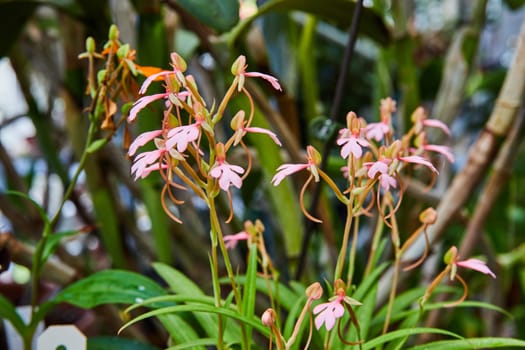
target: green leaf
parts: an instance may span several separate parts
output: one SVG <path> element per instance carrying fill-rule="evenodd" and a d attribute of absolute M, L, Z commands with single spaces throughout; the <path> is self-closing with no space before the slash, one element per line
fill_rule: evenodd
<path fill-rule="evenodd" d="M 258 318 L 254 317 L 246 317 L 240 314 L 236 310 L 228 309 L 226 308 L 200 304 L 192 304 L 190 305 L 181 305 L 165 307 L 145 313 L 126 323 L 121 329 L 122 330 L 138 322 L 151 317 L 157 317 L 162 315 L 180 312 L 205 313 L 210 313 L 219 314 L 234 319 L 252 327 L 266 337 L 270 337 L 270 330 L 262 324 Z"/>
<path fill-rule="evenodd" d="M 0 314 L 1 318 L 8 320 L 11 324 L 17 331 L 21 335 L 25 334 L 27 327 L 22 319 L 17 312 L 15 306 L 7 299 L 0 294 Z"/>
<path fill-rule="evenodd" d="M 192 281 L 181 272 L 163 263 L 153 263 L 153 267 L 158 274 L 163 278 L 174 293 L 181 294 L 186 296 L 190 295 L 194 297 L 204 297 L 208 298 L 202 290 Z M 202 313 L 196 313 L 195 317 L 199 323 L 203 328 L 210 338 L 218 338 L 217 320 L 213 315 Z M 239 330 L 233 325 L 228 324 L 226 328 L 224 336 L 226 340 L 234 340 Z"/>
<path fill-rule="evenodd" d="M 513 11 L 518 9 L 524 5 L 525 5 L 525 0 L 504 0 L 504 3 Z"/>
<path fill-rule="evenodd" d="M 119 270 L 105 270 L 80 280 L 61 291 L 53 300 L 54 303 L 62 302 L 66 302 L 82 308 L 89 309 L 104 304 L 130 304 L 139 303 L 150 298 L 167 294 L 165 290 L 152 280 L 139 274 L 127 271 Z"/>
<path fill-rule="evenodd" d="M 170 347 L 164 350 L 171 350 L 194 349 L 200 349 L 200 348 L 204 349 L 205 346 L 212 348 L 217 345 L 217 339 L 209 338 L 205 338 L 201 339 L 197 339 L 191 342 L 189 342 L 182 344 Z M 228 346 L 226 346 L 226 348 L 231 348 Z"/>
<path fill-rule="evenodd" d="M 108 140 L 104 138 L 105 139 L 99 139 L 94 141 L 87 147 L 86 152 L 91 154 L 94 153 L 102 148 L 103 146 L 107 144 Z"/>
<path fill-rule="evenodd" d="M 172 340 L 177 344 L 181 344 L 181 346 L 192 344 L 191 348 L 198 350 L 204 350 L 204 347 L 199 347 L 197 343 L 200 340 L 202 340 L 197 333 L 181 316 L 173 314 L 167 315 L 162 315 L 158 317 L 159 320 L 170 334 Z M 207 345 L 206 343 L 201 345 Z"/>
<path fill-rule="evenodd" d="M 238 0 L 178 0 L 177 3 L 201 22 L 221 33 L 230 29 L 239 21 L 239 4 Z"/>
<path fill-rule="evenodd" d="M 363 350 L 371 349 L 380 345 L 388 342 L 395 339 L 420 334 L 437 334 L 446 335 L 457 338 L 463 338 L 458 335 L 454 333 L 444 330 L 433 328 L 421 327 L 416 328 L 404 329 L 389 332 L 377 337 L 371 340 L 366 342 L 362 347 Z"/>
<path fill-rule="evenodd" d="M 345 27 L 349 27 L 352 19 L 355 6 L 355 2 L 344 0 L 275 0 L 266 2 L 263 6 L 261 6 L 256 14 L 240 22 L 229 34 L 229 41 L 232 45 L 237 39 L 249 26 L 253 20 L 267 13 L 289 11 L 300 11 L 309 13 L 317 16 L 322 19 L 335 22 L 338 26 Z M 383 45 L 389 44 L 390 39 L 390 35 L 385 23 L 380 15 L 370 8 L 363 8 L 361 13 L 359 33 L 363 34 Z"/>
<path fill-rule="evenodd" d="M 451 350 L 474 349 L 506 347 L 518 347 L 522 348 L 525 347 L 525 341 L 511 338 L 496 338 L 489 337 L 485 338 L 472 338 L 461 340 L 450 340 L 438 341 L 409 348 L 409 350 L 445 350 L 449 349 Z"/>
<path fill-rule="evenodd" d="M 87 341 L 87 350 L 120 350 L 124 349 L 129 350 L 160 350 L 159 348 L 152 345 L 143 343 L 135 340 L 121 337 L 111 337 L 106 336 L 102 337 L 89 337 Z"/>
<path fill-rule="evenodd" d="M 258 252 L 256 243 L 251 243 L 246 274 L 246 281 L 244 285 L 244 290 L 242 300 L 243 305 L 242 310 L 243 315 L 247 317 L 254 315 L 255 309 L 255 305 L 257 268 L 257 254 Z M 248 344 L 251 344 L 252 332 L 251 327 L 246 327 L 247 341 Z"/>
<path fill-rule="evenodd" d="M 63 238 L 74 235 L 80 232 L 79 230 L 73 230 L 69 231 L 58 232 L 48 235 L 46 241 L 44 249 L 42 255 L 41 259 L 42 263 L 40 264 L 44 264 L 50 256 L 54 253 L 60 242 Z"/>
<path fill-rule="evenodd" d="M 46 226 L 49 226 L 50 223 L 47 214 L 42 206 L 25 193 L 17 191 L 13 191 L 11 190 L 4 192 L 8 195 L 11 195 L 20 197 L 25 199 L 31 202 L 38 211 L 39 214 L 43 221 Z"/>

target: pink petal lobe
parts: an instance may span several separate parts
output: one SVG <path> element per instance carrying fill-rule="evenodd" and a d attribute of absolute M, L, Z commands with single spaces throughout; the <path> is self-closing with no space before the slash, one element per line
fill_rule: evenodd
<path fill-rule="evenodd" d="M 426 119 L 423 121 L 423 125 L 431 127 L 433 127 L 441 129 L 443 132 L 449 136 L 450 136 L 451 133 L 449 128 L 446 124 L 439 120 L 435 119 Z"/>
<path fill-rule="evenodd" d="M 486 264 L 486 263 L 478 259 L 471 258 L 463 261 L 457 261 L 456 265 L 473 270 L 486 274 L 490 275 L 491 277 L 496 278 L 496 276 L 489 268 Z"/>

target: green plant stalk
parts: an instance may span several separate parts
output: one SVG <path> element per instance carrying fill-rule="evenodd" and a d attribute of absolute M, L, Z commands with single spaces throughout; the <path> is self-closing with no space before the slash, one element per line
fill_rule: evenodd
<path fill-rule="evenodd" d="M 358 216 L 357 215 L 354 221 L 352 242 L 350 251 L 348 268 L 347 275 L 347 288 L 349 288 L 352 284 L 352 282 L 355 270 L 355 263 L 357 251 L 357 247 L 359 228 L 359 221 L 360 217 Z"/>
<path fill-rule="evenodd" d="M 383 328 L 383 334 L 387 333 L 397 289 L 397 285 L 399 277 L 399 273 L 401 264 L 401 259 L 403 250 L 400 246 L 399 233 L 397 222 L 395 215 L 391 215 L 391 233 L 392 241 L 394 248 L 394 255 L 395 259 L 394 264 L 394 268 L 391 287 L 389 297 L 387 311 Z"/>
<path fill-rule="evenodd" d="M 215 197 L 208 195 L 208 202 L 210 213 L 211 236 L 212 246 L 212 263 L 214 267 L 213 273 L 216 274 L 213 282 L 214 284 L 214 293 L 220 293 L 215 295 L 216 303 L 218 299 L 219 305 L 216 306 L 221 306 L 221 300 L 218 270 L 217 245 L 220 247 L 224 262 L 233 292 L 236 304 L 238 307 L 238 312 L 242 315 L 242 302 L 239 290 L 235 281 L 235 277 L 227 249 L 224 243 L 224 238 L 220 224 L 215 203 Z M 242 335 L 243 339 L 243 349 L 249 349 L 250 345 L 247 340 L 245 325 L 241 324 Z M 219 333 L 219 338 L 223 337 L 221 333 Z"/>
<path fill-rule="evenodd" d="M 338 257 L 334 274 L 334 281 L 341 278 L 343 267 L 346 259 L 347 249 L 353 218 L 353 203 L 354 201 L 353 194 L 351 194 L 346 206 L 347 210 L 347 214 L 344 229 L 340 252 Z M 351 260 L 348 264 L 353 266 L 353 262 Z"/>
<path fill-rule="evenodd" d="M 378 218 L 375 230 L 373 236 L 372 243 L 370 249 L 369 257 L 366 268 L 365 269 L 364 277 L 368 276 L 372 271 L 373 267 L 372 265 L 375 260 L 375 257 L 379 244 L 384 227 L 384 221 L 379 216 Z"/>

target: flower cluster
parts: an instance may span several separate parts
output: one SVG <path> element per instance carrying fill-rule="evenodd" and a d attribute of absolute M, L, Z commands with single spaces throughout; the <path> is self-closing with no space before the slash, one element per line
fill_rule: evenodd
<path fill-rule="evenodd" d="M 348 112 L 346 120 L 346 128 L 341 129 L 336 142 L 340 147 L 340 156 L 347 161 L 347 165 L 341 169 L 349 181 L 349 187 L 343 192 L 357 194 L 362 202 L 370 191 L 376 191 L 378 198 L 381 191 L 388 192 L 399 187 L 402 170 L 409 165 L 421 165 L 429 169 L 434 176 L 439 172 L 430 160 L 430 152 L 436 152 L 442 154 L 450 161 L 454 161 L 451 150 L 446 146 L 428 144 L 425 129 L 429 127 L 439 128 L 449 136 L 450 132 L 446 125 L 438 120 L 428 119 L 423 109 L 418 107 L 412 116 L 413 125 L 400 140 L 393 140 L 392 115 L 397 105 L 390 97 L 381 101 L 381 122 L 367 124 L 364 119 L 359 117 L 353 112 Z M 307 146 L 308 162 L 304 164 L 285 164 L 278 168 L 277 172 L 272 181 L 274 185 L 278 185 L 285 177 L 301 170 L 308 170 L 311 174 L 305 186 L 313 179 L 318 182 L 321 176 L 344 203 L 347 203 L 348 198 L 340 195 L 341 193 L 318 166 L 321 160 L 319 154 L 313 146 Z M 310 219 L 317 221 L 312 215 L 303 210 Z M 374 184 L 378 183 L 377 192 Z"/>
<path fill-rule="evenodd" d="M 246 152 L 250 160 L 250 153 L 242 140 L 247 133 L 255 133 L 267 135 L 277 144 L 281 144 L 276 135 L 270 130 L 252 126 L 253 112 L 253 103 L 247 119 L 245 111 L 238 111 L 232 119 L 230 124 L 234 135 L 222 142 L 216 138 L 215 128 L 223 118 L 224 111 L 233 94 L 240 92 L 246 95 L 251 102 L 251 97 L 244 84 L 246 78 L 259 77 L 268 81 L 276 90 L 281 90 L 278 80 L 272 76 L 256 72 L 247 72 L 246 58 L 242 55 L 232 64 L 232 73 L 235 77 L 232 84 L 216 110 L 208 108 L 192 75 L 186 73 L 188 64 L 176 53 L 171 53 L 171 70 L 146 70 L 147 77 L 139 91 L 143 96 L 134 103 L 129 113 L 128 122 L 134 122 L 141 111 L 154 101 L 162 101 L 164 105 L 162 125 L 160 129 L 144 132 L 131 143 L 128 153 L 133 158 L 132 172 L 135 180 L 149 176 L 153 171 L 159 171 L 165 181 L 163 192 L 175 203 L 180 203 L 172 193 L 172 188 L 190 188 L 204 200 L 217 195 L 219 189 L 228 193 L 231 205 L 230 187 L 240 188 L 244 178 L 250 170 L 250 164 L 247 169 L 227 162 L 227 154 L 234 147 L 240 145 Z M 146 95 L 148 89 L 155 81 L 162 81 L 164 89 L 162 93 Z M 141 148 L 152 142 L 156 149 L 138 153 Z M 168 211 L 163 198 L 164 208 Z M 207 150 L 202 146 L 207 144 Z"/>

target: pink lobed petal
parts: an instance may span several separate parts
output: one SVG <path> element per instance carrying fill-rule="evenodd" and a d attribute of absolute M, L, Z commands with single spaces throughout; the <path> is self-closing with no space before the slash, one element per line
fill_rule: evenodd
<path fill-rule="evenodd" d="M 284 164 L 277 168 L 277 172 L 272 179 L 271 182 L 275 186 L 279 185 L 282 180 L 284 180 L 285 177 L 302 170 L 307 168 L 311 165 L 307 164 Z"/>
<path fill-rule="evenodd" d="M 128 153 L 129 156 L 133 156 L 139 148 L 155 138 L 156 137 L 162 134 L 162 130 L 155 130 L 153 131 L 145 132 L 139 135 L 132 143 L 129 148 Z"/>
<path fill-rule="evenodd" d="M 133 106 L 130 111 L 129 115 L 127 119 L 128 122 L 131 122 L 135 120 L 138 113 L 141 110 L 147 105 L 156 100 L 162 99 L 163 98 L 167 96 L 167 93 L 162 93 L 160 94 L 156 94 L 142 97 L 137 100 L 133 105 Z"/>
<path fill-rule="evenodd" d="M 168 75 L 174 73 L 171 71 L 163 71 L 156 73 L 149 76 L 143 83 L 139 91 L 139 94 L 144 94 L 148 88 L 150 84 L 154 81 L 159 77 Z"/>
<path fill-rule="evenodd" d="M 427 167 L 432 171 L 438 175 L 438 171 L 431 162 L 424 158 L 420 156 L 414 156 L 416 155 L 413 156 L 399 157 L 400 160 L 405 162 L 419 164 L 423 165 Z"/>
<path fill-rule="evenodd" d="M 235 248 L 235 247 L 239 241 L 244 240 L 248 240 L 250 236 L 247 232 L 243 231 L 240 232 L 235 234 L 227 235 L 226 234 L 223 238 L 224 242 L 227 249 L 231 249 Z"/>
<path fill-rule="evenodd" d="M 257 127 L 246 127 L 248 128 L 244 128 L 244 131 L 255 133 L 265 134 L 269 136 L 278 146 L 282 146 L 281 142 L 280 141 L 277 137 L 276 134 L 269 130 L 263 128 Z"/>
<path fill-rule="evenodd" d="M 386 191 L 390 191 L 390 187 L 395 188 L 397 187 L 397 182 L 395 178 L 385 173 L 380 176 L 380 184 L 382 188 Z"/>
<path fill-rule="evenodd" d="M 449 129 L 447 125 L 441 121 L 436 119 L 426 119 L 423 121 L 423 125 L 425 126 L 438 128 L 442 130 L 443 132 L 449 136 L 451 135 L 450 129 Z"/>
<path fill-rule="evenodd" d="M 243 74 L 245 75 L 243 76 L 250 77 L 259 77 L 267 81 L 271 84 L 273 88 L 279 91 L 283 91 L 278 81 L 278 79 L 270 75 L 257 72 L 247 72 Z"/>
<path fill-rule="evenodd" d="M 450 163 L 454 163 L 454 157 L 450 148 L 450 147 L 439 145 L 426 145 L 422 147 L 427 151 L 431 151 L 439 153 L 443 155 L 448 159 Z"/>
<path fill-rule="evenodd" d="M 496 278 L 496 276 L 489 268 L 486 264 L 486 263 L 478 259 L 471 258 L 463 261 L 460 261 L 456 262 L 456 265 L 473 270 L 486 274 L 490 275 L 491 277 Z"/>
<path fill-rule="evenodd" d="M 383 174 L 387 174 L 388 172 L 388 166 L 385 162 L 381 161 L 377 161 L 372 163 L 372 165 L 369 169 L 367 174 L 370 179 L 374 179 L 377 174 L 378 173 Z"/>

